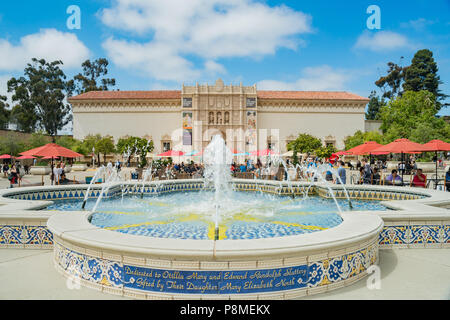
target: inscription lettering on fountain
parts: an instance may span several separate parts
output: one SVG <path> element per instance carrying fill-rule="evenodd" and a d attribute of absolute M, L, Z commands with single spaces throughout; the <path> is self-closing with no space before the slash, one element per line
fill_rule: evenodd
<path fill-rule="evenodd" d="M 124 287 L 150 291 L 181 293 L 206 294 L 240 294 L 260 292 L 281 291 L 302 288 L 306 287 L 308 270 L 306 265 L 276 269 L 256 270 L 234 271 L 180 271 L 153 269 L 124 265 Z"/>

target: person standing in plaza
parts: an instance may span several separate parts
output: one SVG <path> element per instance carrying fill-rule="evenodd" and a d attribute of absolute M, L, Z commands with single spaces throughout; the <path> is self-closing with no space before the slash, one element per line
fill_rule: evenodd
<path fill-rule="evenodd" d="M 363 181 L 361 181 L 365 184 L 371 184 L 372 180 L 372 170 L 370 164 L 366 161 L 368 160 L 364 158 L 362 161 L 362 165 L 363 171 L 362 170 L 363 176 Z"/>
<path fill-rule="evenodd" d="M 449 192 L 450 192 L 450 166 L 445 176 L 445 181 L 446 191 Z"/>
<path fill-rule="evenodd" d="M 5 178 L 7 178 L 9 169 L 9 165 L 5 163 L 4 163 L 2 168 L 3 172 Z"/>
<path fill-rule="evenodd" d="M 341 159 L 339 162 L 338 160 L 338 168 L 337 173 L 339 177 L 339 178 L 336 179 L 336 184 L 341 184 L 342 181 L 342 184 L 346 184 L 346 170 L 344 167 L 345 164 L 344 163 Z"/>
<path fill-rule="evenodd" d="M 59 170 L 58 165 L 54 165 L 56 166 L 53 166 L 52 173 L 52 184 L 57 185 L 55 184 L 59 184 Z"/>
<path fill-rule="evenodd" d="M 16 164 L 12 164 L 10 171 L 9 177 L 8 177 L 10 181 L 10 188 L 13 188 L 13 185 L 17 183 L 18 174 L 17 169 L 15 165 Z"/>

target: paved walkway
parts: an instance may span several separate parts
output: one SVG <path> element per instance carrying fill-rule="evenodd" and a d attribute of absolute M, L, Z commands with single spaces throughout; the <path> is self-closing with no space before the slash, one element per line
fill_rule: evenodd
<path fill-rule="evenodd" d="M 397 249 L 393 250 L 380 250 L 381 289 L 369 290 L 366 286 L 367 277 L 348 287 L 308 297 L 304 299 L 361 299 L 366 300 L 385 299 L 390 300 L 407 299 L 415 299 L 426 300 L 431 299 L 450 300 L 450 249 Z M 69 289 L 66 284 L 66 279 L 56 271 L 52 259 L 53 254 L 52 250 L 0 249 L 0 299 L 17 299 L 21 300 L 34 299 L 60 299 L 65 300 L 88 299 L 127 299 L 120 296 L 106 294 L 89 288 Z"/>

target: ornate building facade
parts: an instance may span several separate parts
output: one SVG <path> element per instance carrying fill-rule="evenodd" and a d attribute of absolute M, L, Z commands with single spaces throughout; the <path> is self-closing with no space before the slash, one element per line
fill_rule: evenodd
<path fill-rule="evenodd" d="M 256 86 L 226 85 L 219 79 L 212 85 L 182 86 L 182 90 L 150 91 L 93 91 L 70 98 L 68 102 L 72 103 L 74 124 L 73 131 L 74 138 L 81 139 L 90 134 L 112 135 L 116 141 L 122 136 L 137 136 L 151 138 L 154 142 L 156 154 L 171 149 L 189 152 L 195 150 L 200 151 L 204 149 L 215 134 L 221 134 L 231 148 L 240 152 L 250 152 L 256 150 L 271 148 L 286 153 L 286 145 L 301 133 L 307 133 L 322 139 L 324 144 L 333 144 L 339 149 L 344 148 L 344 139 L 358 130 L 365 131 L 365 107 L 369 100 L 354 94 L 345 92 L 268 91 L 259 91 Z"/>

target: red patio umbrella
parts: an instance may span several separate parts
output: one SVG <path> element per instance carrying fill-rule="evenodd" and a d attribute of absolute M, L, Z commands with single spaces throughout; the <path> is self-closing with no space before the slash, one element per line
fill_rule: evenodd
<path fill-rule="evenodd" d="M 168 151 L 167 151 L 157 155 L 159 157 L 168 157 L 179 156 L 183 156 L 184 154 L 184 152 L 182 151 L 178 151 L 170 150 Z"/>
<path fill-rule="evenodd" d="M 269 149 L 262 149 L 264 150 L 259 150 L 251 152 L 250 154 L 253 156 L 267 156 L 273 154 L 279 154 L 279 152 Z"/>
<path fill-rule="evenodd" d="M 400 153 L 401 155 L 402 163 L 404 159 L 404 153 L 422 153 L 419 151 L 420 152 L 416 151 L 422 149 L 423 145 L 411 141 L 407 139 L 398 139 L 388 144 L 375 149 L 372 152 L 372 154 L 377 154 L 396 153 Z M 402 171 L 402 182 L 403 180 L 403 169 Z"/>
<path fill-rule="evenodd" d="M 380 144 L 374 141 L 368 141 L 360 145 L 350 149 L 346 151 L 347 153 L 355 155 L 363 155 L 372 154 L 374 150 L 383 146 L 383 145 Z M 387 151 L 386 154 L 388 153 Z"/>
<path fill-rule="evenodd" d="M 339 151 L 333 154 L 334 155 L 335 155 L 339 157 L 344 155 L 348 155 L 352 154 L 347 151 Z"/>
<path fill-rule="evenodd" d="M 436 179 L 438 179 L 437 172 L 437 152 L 442 151 L 450 151 L 450 144 L 440 140 L 432 140 L 427 143 L 419 147 L 421 148 L 415 151 L 429 152 L 433 152 L 434 150 L 436 157 L 436 164 L 435 162 L 436 169 L 435 173 L 436 175 Z M 435 183 L 435 190 L 437 187 L 437 183 Z"/>
<path fill-rule="evenodd" d="M 74 158 L 81 157 L 82 155 L 69 149 L 63 147 L 56 144 L 51 143 L 44 146 L 39 150 L 33 153 L 32 155 L 46 157 L 44 156 L 51 157 L 57 157 Z"/>
<path fill-rule="evenodd" d="M 372 150 L 372 154 L 391 153 L 421 153 L 416 150 L 421 150 L 423 146 L 421 144 L 413 142 L 408 139 L 398 139 L 386 145 L 383 145 L 379 147 Z"/>
<path fill-rule="evenodd" d="M 72 158 L 81 157 L 82 155 L 69 149 L 63 147 L 53 143 L 50 143 L 43 146 L 20 153 L 22 155 L 29 155 L 43 157 L 54 157 L 52 158 L 59 157 Z"/>
<path fill-rule="evenodd" d="M 31 159 L 36 159 L 36 157 L 28 155 L 23 155 L 21 156 L 16 158 L 16 160 L 20 160 Z"/>
<path fill-rule="evenodd" d="M 440 140 L 432 140 L 427 143 L 423 145 L 422 146 L 421 150 L 417 150 L 420 151 L 427 152 L 436 151 L 434 152 L 443 151 L 450 151 L 450 144 Z"/>
<path fill-rule="evenodd" d="M 0 159 L 9 159 L 14 158 L 10 155 L 8 154 L 4 154 L 0 156 Z"/>
<path fill-rule="evenodd" d="M 45 146 L 46 145 L 35 148 L 29 150 L 24 152 L 18 153 L 21 155 L 33 155 L 40 150 L 45 147 Z"/>

